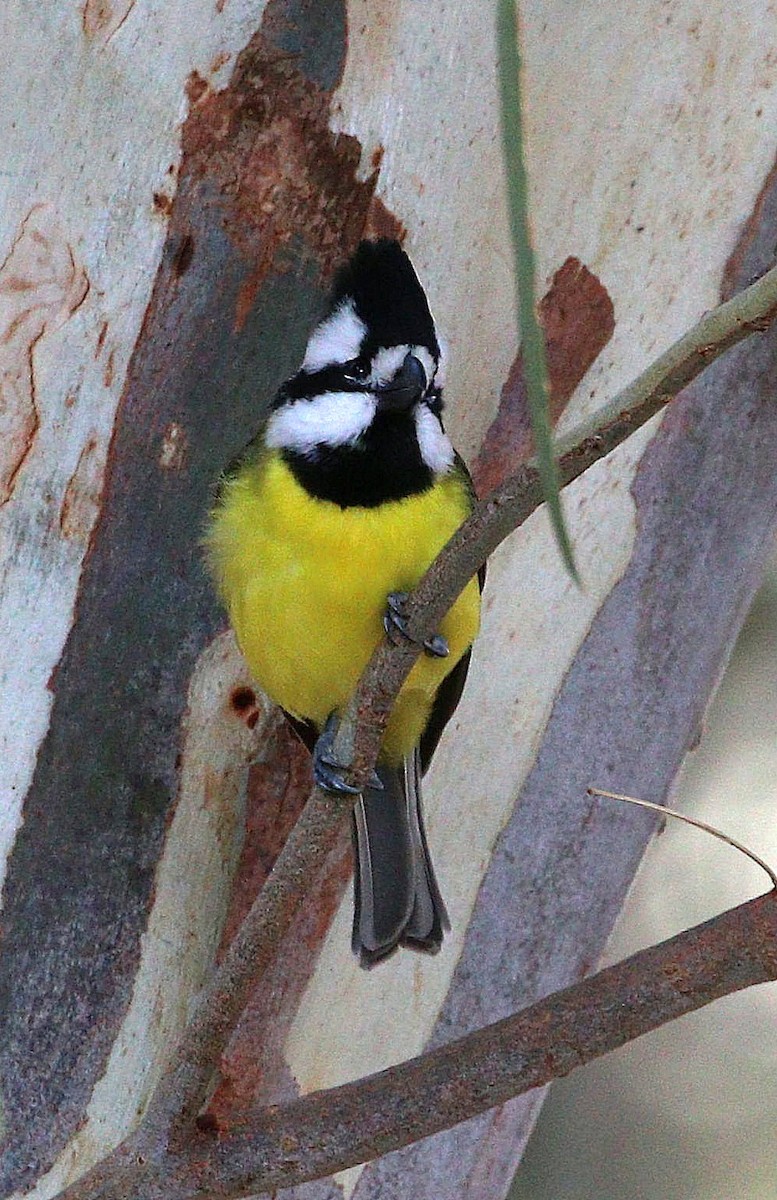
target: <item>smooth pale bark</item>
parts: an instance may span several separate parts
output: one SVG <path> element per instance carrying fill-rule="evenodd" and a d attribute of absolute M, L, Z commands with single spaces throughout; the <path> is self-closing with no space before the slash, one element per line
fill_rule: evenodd
<path fill-rule="evenodd" d="M 116 1143 L 142 1110 L 216 951 L 236 872 L 243 901 L 276 851 L 297 762 L 277 741 L 229 640 L 199 564 L 199 537 L 212 479 L 256 427 L 273 387 L 294 365 L 333 268 L 363 232 L 401 230 L 451 342 L 448 424 L 462 450 L 474 460 L 517 352 L 500 173 L 491 5 L 442 4 L 427 29 L 416 5 L 351 4 L 339 5 L 126 3 L 47 6 L 33 17 L 19 5 L 5 13 L 4 173 L 0 175 L 3 577 L 0 843 L 6 867 L 0 952 L 0 1085 L 5 1133 L 0 1172 L 6 1190 L 41 1179 L 38 1195 L 50 1195 Z M 590 801 L 589 784 L 662 799 L 695 736 L 774 531 L 777 424 L 767 384 L 774 354 L 771 338 L 740 348 L 692 387 L 654 436 L 639 435 L 570 490 L 566 505 L 585 586 L 581 593 L 565 577 L 541 515 L 494 555 L 469 691 L 429 779 L 430 834 L 455 928 L 438 960 L 401 957 L 365 976 L 348 953 L 347 845 L 334 848 L 328 877 L 316 880 L 275 972 L 233 1041 L 217 1106 L 227 1123 L 245 1098 L 278 1100 L 375 1070 L 515 1010 L 594 966 L 652 828 L 651 820 Z M 775 92 L 766 90 L 775 19 L 765 3 L 750 3 L 733 36 L 726 6 L 676 5 L 669 26 L 658 3 L 633 11 L 539 3 L 526 12 L 527 100 L 540 295 L 569 255 L 587 266 L 614 305 L 614 334 L 567 404 L 564 424 L 592 413 L 721 296 L 770 265 L 776 200 L 763 183 L 772 165 Z M 380 1161 L 346 1182 L 358 1197 L 502 1197 L 539 1102 L 536 1094 Z M 242 768 L 259 746 L 269 759 L 249 798 L 249 837 L 242 852 Z M 300 1198 L 338 1195 L 339 1183 L 301 1186 Z M 501 415 L 521 402 L 505 387 Z"/>

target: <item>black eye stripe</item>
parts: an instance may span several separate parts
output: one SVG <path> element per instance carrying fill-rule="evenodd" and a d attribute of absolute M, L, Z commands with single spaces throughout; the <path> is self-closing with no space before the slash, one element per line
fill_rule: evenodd
<path fill-rule="evenodd" d="M 366 382 L 372 369 L 372 363 L 365 353 L 345 363 L 335 363 L 329 364 L 314 372 L 300 371 L 283 385 L 277 394 L 273 404 L 274 410 L 289 401 L 312 398 L 326 392 L 349 391 L 353 392 L 364 391 Z M 438 389 L 433 386 L 427 392 L 427 399 L 431 401 Z"/>
<path fill-rule="evenodd" d="M 331 364 L 315 372 L 301 371 L 283 385 L 273 407 L 278 407 L 286 401 L 301 399 L 312 398 L 325 392 L 348 391 L 363 391 L 364 379 L 349 374 L 347 369 L 351 364 Z"/>

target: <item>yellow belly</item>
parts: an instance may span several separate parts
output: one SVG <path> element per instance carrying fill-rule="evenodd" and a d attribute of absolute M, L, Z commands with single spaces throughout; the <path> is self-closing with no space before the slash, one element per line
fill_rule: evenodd
<path fill-rule="evenodd" d="M 245 467 L 227 485 L 214 515 L 207 542 L 216 577 L 240 645 L 254 677 L 271 698 L 295 716 L 313 721 L 320 729 L 332 711 L 342 711 L 383 632 L 382 620 L 389 592 L 410 590 L 471 509 L 464 479 L 453 472 L 423 494 L 370 509 L 346 508 L 309 497 L 277 454 L 267 454 L 257 464 Z M 403 687 L 384 736 L 382 758 L 395 763 L 419 743 L 438 686 L 474 640 L 479 620 L 479 590 L 473 579 L 443 621 L 439 630 L 451 646 L 448 658 L 420 657 Z"/>

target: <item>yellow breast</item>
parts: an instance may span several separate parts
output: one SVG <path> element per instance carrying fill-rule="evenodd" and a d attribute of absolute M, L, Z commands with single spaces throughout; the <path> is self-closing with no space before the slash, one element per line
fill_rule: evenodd
<path fill-rule="evenodd" d="M 411 591 L 439 550 L 467 516 L 471 505 L 464 478 L 454 470 L 422 494 L 371 508 L 346 508 L 313 498 L 301 487 L 278 453 L 268 453 L 228 481 L 213 517 L 207 541 L 218 585 L 252 674 L 271 698 L 294 715 L 322 726 L 331 712 L 342 711 L 383 632 L 382 619 L 390 591 Z M 447 659 L 421 656 L 405 683 L 384 737 L 382 757 L 397 762 L 419 742 L 438 686 L 474 640 L 479 621 L 479 591 L 473 579 L 439 627 L 451 647 Z"/>

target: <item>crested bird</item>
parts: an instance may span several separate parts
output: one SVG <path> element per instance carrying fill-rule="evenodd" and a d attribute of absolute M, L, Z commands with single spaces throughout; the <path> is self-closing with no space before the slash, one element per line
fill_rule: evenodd
<path fill-rule="evenodd" d="M 205 536 L 209 561 L 240 646 L 256 681 L 281 708 L 312 753 L 313 775 L 322 788 L 351 791 L 334 751 L 337 722 L 380 638 L 406 639 L 405 599 L 472 509 L 475 496 L 470 477 L 442 426 L 444 357 L 428 301 L 410 260 L 397 241 L 363 241 L 336 279 L 326 313 L 310 334 L 300 369 L 277 391 L 265 426 L 223 477 Z M 373 779 L 359 794 L 353 817 L 355 864 L 353 948 L 362 966 L 371 967 L 402 945 L 434 954 L 440 947 L 448 920 L 432 864 L 421 807 L 421 782 L 444 728 L 460 699 L 479 622 L 481 574 L 466 586 L 422 651 L 400 692 L 384 733 Z"/>

